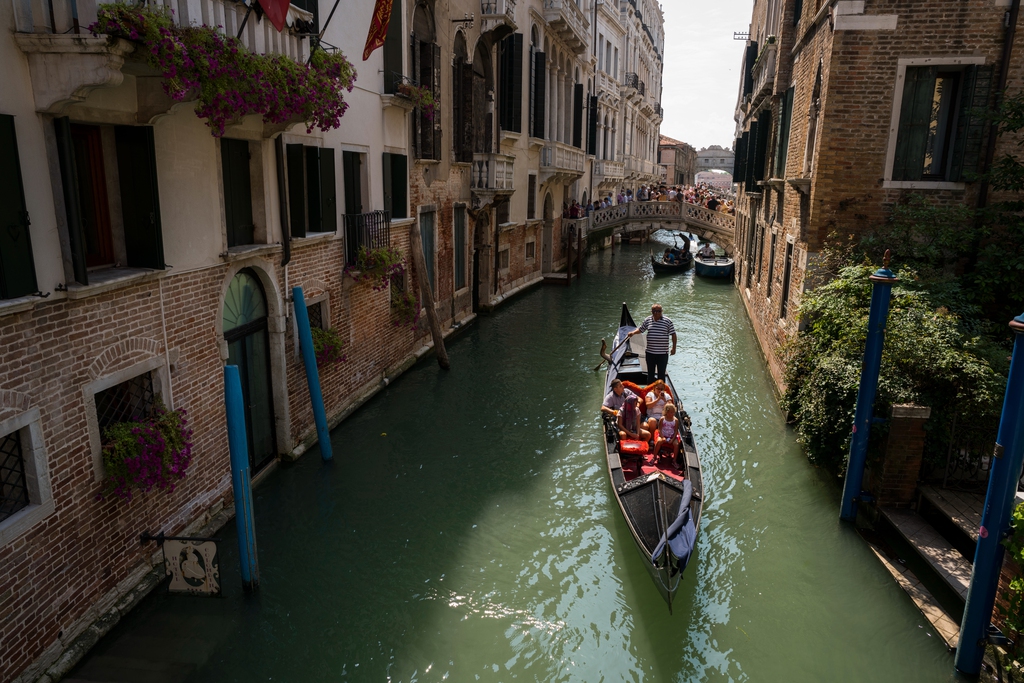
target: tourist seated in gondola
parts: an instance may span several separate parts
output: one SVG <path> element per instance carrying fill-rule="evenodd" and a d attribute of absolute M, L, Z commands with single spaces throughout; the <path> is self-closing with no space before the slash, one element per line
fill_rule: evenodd
<path fill-rule="evenodd" d="M 672 397 L 668 391 L 665 383 L 662 379 L 658 379 L 646 388 L 644 401 L 646 406 L 647 428 L 654 435 L 657 431 L 659 422 L 662 417 L 667 405 L 673 403 Z"/>
<path fill-rule="evenodd" d="M 681 430 L 682 428 L 680 421 L 676 416 L 676 406 L 670 402 L 665 405 L 663 416 L 658 422 L 653 453 L 655 459 L 664 451 L 670 451 L 674 460 L 678 459 Z"/>
<path fill-rule="evenodd" d="M 698 252 L 698 256 L 702 258 L 708 259 L 708 258 L 712 259 L 717 256 L 716 251 L 712 248 L 710 243 L 706 243 Z"/>
<path fill-rule="evenodd" d="M 648 442 L 651 440 L 651 433 L 644 428 L 641 414 L 636 395 L 631 394 L 625 401 L 618 413 L 617 421 L 620 440 Z"/>
<path fill-rule="evenodd" d="M 602 413 L 613 417 L 617 417 L 625 401 L 631 396 L 636 398 L 636 394 L 630 390 L 624 387 L 622 381 L 616 378 L 611 381 L 611 389 L 604 399 L 601 409 Z"/>
<path fill-rule="evenodd" d="M 676 264 L 676 257 L 671 249 L 666 249 L 661 260 L 665 263 L 670 264 Z"/>

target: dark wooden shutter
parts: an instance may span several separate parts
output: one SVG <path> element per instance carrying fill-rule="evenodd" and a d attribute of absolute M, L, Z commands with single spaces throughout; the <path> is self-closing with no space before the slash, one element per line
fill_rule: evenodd
<path fill-rule="evenodd" d="M 752 72 L 758 56 L 758 43 L 754 40 L 746 48 L 744 68 L 743 79 L 743 95 L 751 94 L 753 87 L 753 76 Z"/>
<path fill-rule="evenodd" d="M 892 176 L 892 180 L 903 181 L 921 180 L 923 173 L 924 159 L 932 109 L 932 102 L 938 68 L 933 67 L 907 67 L 906 72 Z"/>
<path fill-rule="evenodd" d="M 228 247 L 251 244 L 254 240 L 254 229 L 252 212 L 251 189 L 249 166 L 249 149 L 247 140 L 221 138 L 222 171 L 224 187 L 224 200 Z"/>
<path fill-rule="evenodd" d="M 535 46 L 531 44 L 529 48 L 527 66 L 528 78 L 528 109 L 527 130 L 528 136 L 533 136 L 535 128 L 535 59 L 536 51 Z"/>
<path fill-rule="evenodd" d="M 391 172 L 392 207 L 391 217 L 396 218 L 405 218 L 409 217 L 408 208 L 408 168 L 407 157 L 403 155 L 393 154 L 390 156 Z"/>
<path fill-rule="evenodd" d="M 116 126 L 115 136 L 127 265 L 133 267 L 160 269 L 165 268 L 155 154 L 154 131 L 151 126 Z"/>
<path fill-rule="evenodd" d="M 512 40 L 511 70 L 510 115 L 511 131 L 522 132 L 523 88 L 523 41 L 524 37 L 522 33 L 515 33 L 510 36 Z"/>
<path fill-rule="evenodd" d="M 422 136 L 423 120 L 418 111 L 414 111 L 409 119 L 411 120 L 413 153 L 416 158 L 424 158 L 424 151 L 422 148 Z M 421 85 L 427 85 L 422 80 L 422 75 L 420 69 L 421 42 L 413 35 L 410 40 L 410 50 L 411 68 L 410 75 L 412 79 Z"/>
<path fill-rule="evenodd" d="M 361 191 L 360 162 L 359 154 L 355 152 L 343 151 L 343 179 L 345 195 L 345 214 L 363 214 L 361 202 L 362 195 Z"/>
<path fill-rule="evenodd" d="M 498 45 L 498 102 L 499 126 L 501 130 L 511 130 L 511 55 L 512 49 L 511 44 L 512 36 L 510 35 L 500 41 Z"/>
<path fill-rule="evenodd" d="M 306 191 L 306 170 L 303 145 L 297 144 L 288 144 L 286 148 L 288 185 L 288 196 L 290 216 L 290 233 L 292 237 L 304 237 L 308 229 L 308 221 Z"/>
<path fill-rule="evenodd" d="M 319 169 L 321 205 L 321 232 L 336 232 L 338 225 L 338 211 L 336 185 L 335 150 L 329 147 L 319 148 Z"/>
<path fill-rule="evenodd" d="M 382 155 L 382 170 L 384 210 L 388 212 L 392 217 L 396 217 L 393 210 L 393 192 L 391 160 L 392 154 L 385 152 Z"/>
<path fill-rule="evenodd" d="M 779 124 L 776 141 L 776 151 L 773 172 L 773 176 L 779 178 L 785 178 L 791 120 L 794 88 L 790 87 L 786 92 L 780 103 L 780 109 Z"/>
<path fill-rule="evenodd" d="M 383 48 L 384 92 L 388 94 L 394 94 L 396 90 L 396 85 L 404 71 L 402 67 L 402 3 L 398 0 L 393 8 Z"/>
<path fill-rule="evenodd" d="M 949 177 L 949 181 L 973 180 L 975 175 L 981 171 L 982 151 L 987 123 L 985 115 L 991 93 L 994 67 L 988 66 L 970 65 L 965 71 L 959 106 Z"/>
<path fill-rule="evenodd" d="M 435 101 L 440 105 L 441 99 L 441 65 L 440 46 L 436 44 L 430 44 L 431 62 L 431 85 Z M 431 129 L 432 159 L 441 160 L 442 135 L 441 126 L 441 107 L 437 105 L 433 121 L 427 121 L 427 126 Z"/>
<path fill-rule="evenodd" d="M 758 128 L 757 143 L 755 149 L 753 175 L 754 182 L 765 180 L 767 150 L 771 124 L 771 115 L 770 111 L 766 111 L 759 116 L 758 121 Z"/>
<path fill-rule="evenodd" d="M 435 54 L 433 43 L 419 42 L 419 80 L 422 86 L 431 88 L 436 101 L 438 96 L 438 91 L 434 88 Z M 434 159 L 433 151 L 435 146 L 434 141 L 435 123 L 428 119 L 422 110 L 417 110 L 413 115 L 420 120 L 421 139 L 420 144 L 420 153 L 422 158 Z"/>
<path fill-rule="evenodd" d="M 24 189 L 13 116 L 0 114 L 0 299 L 9 299 L 27 295 L 38 291 L 29 231 L 30 223 L 24 196 Z"/>
<path fill-rule="evenodd" d="M 573 145 L 578 148 L 582 149 L 583 123 L 583 84 L 579 83 L 574 85 L 573 114 Z"/>
<path fill-rule="evenodd" d="M 546 56 L 544 52 L 535 52 L 533 65 L 534 73 L 533 124 L 532 133 L 533 137 L 544 138 L 545 134 L 546 80 Z"/>
<path fill-rule="evenodd" d="M 75 281 L 84 285 L 88 284 L 87 268 L 85 257 L 85 242 L 79 200 L 79 191 L 73 143 L 71 138 L 70 123 L 67 117 L 54 118 L 58 156 L 61 175 L 69 241 L 71 252 L 72 264 Z"/>
<path fill-rule="evenodd" d="M 737 138 L 734 145 L 734 163 L 732 173 L 734 182 L 743 182 L 746 150 L 746 145 L 748 134 L 744 133 L 741 137 Z"/>
<path fill-rule="evenodd" d="M 321 189 L 320 148 L 309 146 L 304 148 L 304 160 L 306 168 L 306 187 L 308 206 L 308 231 L 313 232 L 321 232 L 323 223 L 323 199 Z"/>
<path fill-rule="evenodd" d="M 597 145 L 597 131 L 598 109 L 598 98 L 595 94 L 589 97 L 588 126 L 588 141 L 587 150 L 590 155 L 596 155 Z"/>
<path fill-rule="evenodd" d="M 746 192 L 756 192 L 757 190 L 753 184 L 754 154 L 756 145 L 758 130 L 758 122 L 755 120 L 750 123 L 749 131 L 744 134 L 747 136 L 746 153 L 746 157 L 744 165 L 744 173 L 743 180 Z"/>

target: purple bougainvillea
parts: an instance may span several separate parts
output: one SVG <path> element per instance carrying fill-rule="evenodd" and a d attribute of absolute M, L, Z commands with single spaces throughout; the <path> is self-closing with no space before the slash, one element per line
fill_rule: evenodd
<path fill-rule="evenodd" d="M 134 491 L 148 492 L 154 488 L 173 491 L 177 481 L 184 478 L 192 460 L 192 430 L 188 427 L 186 410 L 169 411 L 158 405 L 152 417 L 137 421 L 122 422 L 112 425 L 104 431 L 103 461 L 107 476 L 103 497 L 112 495 L 127 501 L 132 499 Z"/>

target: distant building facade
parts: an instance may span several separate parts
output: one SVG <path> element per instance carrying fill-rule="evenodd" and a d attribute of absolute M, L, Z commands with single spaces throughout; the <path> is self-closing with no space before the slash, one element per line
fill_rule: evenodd
<path fill-rule="evenodd" d="M 1011 92 L 1020 89 L 1024 50 L 1016 48 L 1007 64 L 1001 56 L 1007 35 L 1005 3 L 977 0 L 954 3 L 915 3 L 912 8 L 895 0 L 852 2 L 785 0 L 755 0 L 747 45 L 743 55 L 736 111 L 736 155 L 733 174 L 738 188 L 736 207 L 736 281 L 777 385 L 783 387 L 783 363 L 776 351 L 799 330 L 795 314 L 805 287 L 808 262 L 824 246 L 832 233 L 856 235 L 886 220 L 894 203 L 914 192 L 936 202 L 978 204 L 980 187 L 972 178 L 986 163 L 985 148 L 993 132 L 976 110 L 993 107 L 998 73 L 1006 71 Z M 1001 136 L 993 147 L 996 156 L 1014 148 Z"/>
<path fill-rule="evenodd" d="M 661 134 L 659 146 L 659 163 L 664 169 L 665 182 L 674 185 L 693 185 L 695 176 L 697 172 L 697 152 L 694 147 L 689 144 Z"/>
<path fill-rule="evenodd" d="M 733 150 L 716 145 L 712 145 L 698 151 L 696 164 L 697 166 L 697 172 L 715 170 L 731 171 L 734 163 L 734 154 Z"/>

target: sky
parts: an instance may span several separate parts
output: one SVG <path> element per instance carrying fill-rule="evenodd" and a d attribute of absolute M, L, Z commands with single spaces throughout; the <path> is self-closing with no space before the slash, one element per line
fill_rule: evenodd
<path fill-rule="evenodd" d="M 733 147 L 735 124 L 733 119 L 739 85 L 740 64 L 745 42 L 733 40 L 733 32 L 748 31 L 753 7 L 753 0 L 666 0 L 662 3 L 666 40 L 662 102 L 664 117 L 661 127 L 661 134 L 689 143 L 698 150 L 712 144 Z"/>

